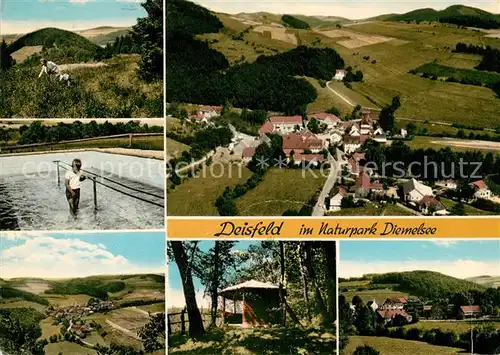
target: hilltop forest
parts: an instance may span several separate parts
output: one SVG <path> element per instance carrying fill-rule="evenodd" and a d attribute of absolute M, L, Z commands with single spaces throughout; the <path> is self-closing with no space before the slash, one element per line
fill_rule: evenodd
<path fill-rule="evenodd" d="M 441 11 L 437 11 L 431 8 L 418 9 L 404 14 L 391 16 L 386 20 L 395 21 L 414 21 L 418 22 L 427 21 L 437 21 L 445 23 L 455 24 L 461 26 L 473 27 L 487 29 L 495 29 L 500 28 L 500 15 L 496 15 L 483 10 L 461 5 L 453 5 Z"/>
<path fill-rule="evenodd" d="M 243 57 L 241 63 L 230 66 L 223 54 L 211 48 L 208 41 L 199 40 L 194 36 L 205 33 L 217 33 L 223 29 L 223 25 L 218 18 L 207 10 L 191 2 L 183 0 L 167 0 L 167 64 L 166 93 L 168 102 L 187 102 L 219 105 L 228 102 L 233 106 L 286 112 L 290 114 L 299 113 L 304 106 L 316 99 L 317 93 L 313 86 L 305 80 L 295 76 L 308 76 L 318 79 L 329 80 L 336 69 L 344 68 L 344 61 L 335 50 L 327 48 L 313 48 L 301 46 L 284 53 L 267 56 L 262 55 L 253 63 L 247 63 Z"/>

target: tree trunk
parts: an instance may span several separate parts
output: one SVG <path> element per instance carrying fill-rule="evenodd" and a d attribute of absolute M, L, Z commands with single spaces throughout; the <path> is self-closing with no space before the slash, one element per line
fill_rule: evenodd
<path fill-rule="evenodd" d="M 285 298 L 284 302 L 285 308 L 288 313 L 290 316 L 292 320 L 295 324 L 301 325 L 301 324 L 298 318 L 293 310 L 288 304 Z"/>
<path fill-rule="evenodd" d="M 192 337 L 199 336 L 205 332 L 201 315 L 197 305 L 194 285 L 191 270 L 189 267 L 189 262 L 183 243 L 179 241 L 170 241 L 175 261 L 178 267 L 182 282 L 184 295 L 186 303 L 186 308 L 188 313 L 189 323 L 189 335 Z"/>
<path fill-rule="evenodd" d="M 327 269 L 327 281 L 328 303 L 329 312 L 332 320 L 336 320 L 336 305 L 337 295 L 336 276 L 337 278 L 336 269 L 336 242 L 323 242 L 323 247 L 326 259 Z"/>
<path fill-rule="evenodd" d="M 210 284 L 211 304 L 211 326 L 216 326 L 218 303 L 219 274 L 220 264 L 220 241 L 215 241 L 214 249 L 213 262 L 213 273 L 211 276 Z"/>
<path fill-rule="evenodd" d="M 286 324 L 286 309 L 285 302 L 286 304 L 285 296 L 283 288 L 284 288 L 285 270 L 285 256 L 284 245 L 283 241 L 279 241 L 280 255 L 280 260 L 281 276 L 279 286 L 279 295 L 281 307 L 282 315 L 282 325 L 285 326 Z"/>
<path fill-rule="evenodd" d="M 323 317 L 328 317 L 328 312 L 326 306 L 316 279 L 316 275 L 312 263 L 312 248 L 311 242 L 304 242 L 304 246 L 305 252 L 304 251 L 305 259 L 305 266 L 307 271 L 307 275 L 313 289 L 315 297 L 316 309 L 319 315 Z"/>
<path fill-rule="evenodd" d="M 307 272 L 305 264 L 305 252 L 304 243 L 300 241 L 299 246 L 299 250 L 300 270 L 301 278 L 303 286 L 303 293 L 304 299 L 306 306 L 306 316 L 309 322 L 311 319 L 310 309 L 309 306 L 310 302 L 309 300 L 308 291 Z"/>

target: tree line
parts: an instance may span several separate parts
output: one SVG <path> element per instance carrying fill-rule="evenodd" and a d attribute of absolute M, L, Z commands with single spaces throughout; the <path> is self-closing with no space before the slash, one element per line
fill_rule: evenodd
<path fill-rule="evenodd" d="M 369 141 L 364 144 L 367 161 L 375 163 L 381 174 L 381 166 L 386 166 L 385 172 L 386 177 L 396 177 L 402 174 L 394 163 L 397 162 L 405 171 L 405 176 L 409 176 L 407 169 L 413 162 L 411 174 L 420 180 L 431 182 L 449 178 L 464 182 L 466 186 L 471 180 L 478 180 L 478 175 L 483 177 L 498 172 L 500 168 L 500 156 L 495 157 L 491 152 L 485 154 L 479 151 L 471 151 L 457 152 L 448 147 L 437 150 L 431 148 L 423 149 L 422 148 L 413 150 L 402 141 L 396 141 L 390 146 L 384 146 L 374 141 Z M 480 164 L 479 168 L 476 172 L 476 163 Z M 462 164 L 462 171 L 458 168 Z M 385 164 L 390 161 L 394 164 Z"/>
<path fill-rule="evenodd" d="M 19 144 L 47 143 L 51 143 L 69 140 L 75 140 L 85 138 L 90 138 L 131 133 L 160 133 L 164 131 L 163 127 L 157 126 L 150 126 L 147 124 L 142 124 L 138 121 L 133 121 L 112 123 L 108 121 L 101 123 L 94 121 L 87 123 L 83 123 L 80 121 L 76 121 L 69 123 L 59 122 L 55 125 L 44 125 L 42 121 L 34 121 L 30 124 L 21 126 L 18 131 L 20 135 Z"/>
<path fill-rule="evenodd" d="M 285 14 L 281 18 L 284 23 L 293 28 L 298 29 L 310 29 L 310 25 L 306 22 L 301 20 L 294 16 Z"/>
<path fill-rule="evenodd" d="M 456 44 L 454 52 L 459 53 L 463 53 L 478 54 L 483 56 L 482 61 L 474 68 L 480 70 L 500 72 L 500 50 L 492 47 L 488 45 L 486 46 L 481 45 L 467 44 L 460 42 Z"/>

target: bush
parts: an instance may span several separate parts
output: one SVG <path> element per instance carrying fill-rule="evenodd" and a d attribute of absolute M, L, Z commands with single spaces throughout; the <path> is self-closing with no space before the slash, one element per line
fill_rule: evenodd
<path fill-rule="evenodd" d="M 380 353 L 380 352 L 373 348 L 367 345 L 363 345 L 365 346 L 358 346 L 354 352 L 353 355 L 379 355 Z"/>

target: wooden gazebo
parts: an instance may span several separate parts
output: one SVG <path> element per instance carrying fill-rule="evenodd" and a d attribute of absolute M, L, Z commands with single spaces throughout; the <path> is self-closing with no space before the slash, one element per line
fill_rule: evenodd
<path fill-rule="evenodd" d="M 239 325 L 243 327 L 266 326 L 273 324 L 280 324 L 280 302 L 279 287 L 275 285 L 254 280 L 250 280 L 233 286 L 228 287 L 218 293 L 222 298 L 222 325 L 226 324 Z M 226 310 L 226 300 L 232 300 L 234 308 L 232 312 Z M 236 302 L 241 302 L 241 306 L 237 311 Z"/>

